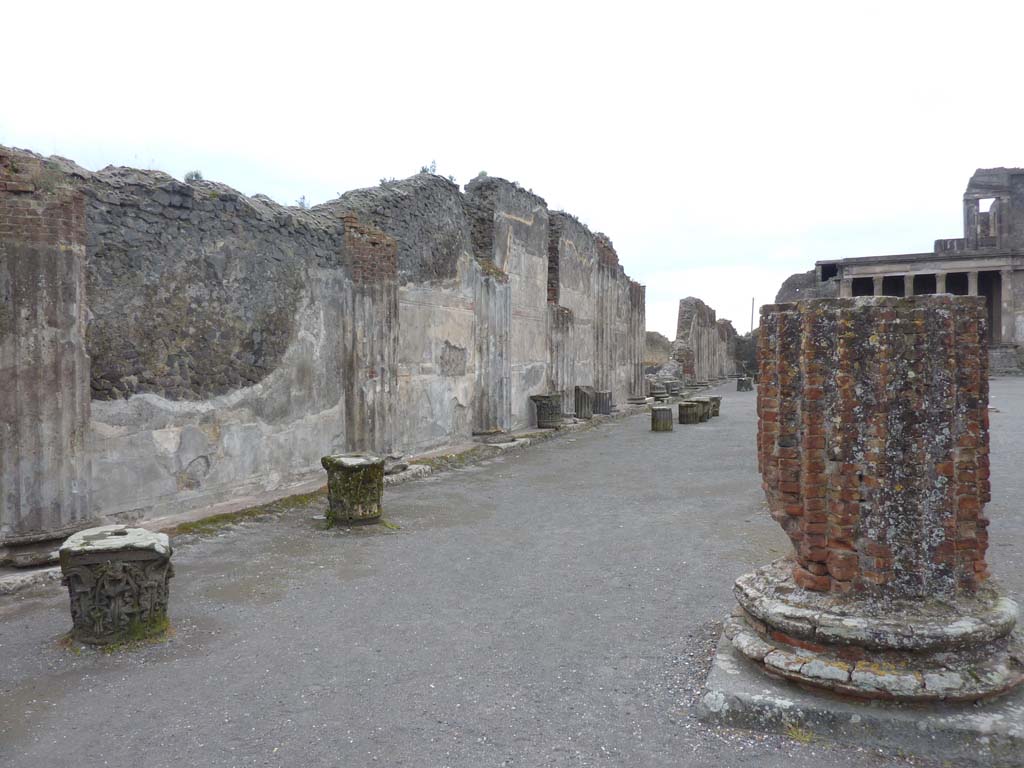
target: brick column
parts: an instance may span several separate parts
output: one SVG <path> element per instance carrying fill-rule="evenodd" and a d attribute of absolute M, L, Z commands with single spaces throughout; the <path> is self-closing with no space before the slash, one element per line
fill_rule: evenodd
<path fill-rule="evenodd" d="M 936 293 L 941 294 L 946 292 L 946 272 L 936 272 Z"/>
<path fill-rule="evenodd" d="M 883 296 L 883 276 L 874 276 L 873 279 L 873 296 Z"/>
<path fill-rule="evenodd" d="M 840 282 L 840 297 L 844 298 L 848 298 L 852 297 L 852 278 L 847 278 L 843 277 Z"/>
<path fill-rule="evenodd" d="M 912 297 L 914 294 L 914 276 L 908 273 L 904 275 L 904 295 L 907 297 Z"/>
<path fill-rule="evenodd" d="M 968 278 L 968 296 L 978 296 L 978 273 L 976 270 L 967 272 Z"/>
<path fill-rule="evenodd" d="M 831 299 L 763 307 L 759 337 L 758 462 L 769 509 L 793 542 L 794 555 L 738 579 L 735 589 L 742 613 L 730 626 L 735 645 L 784 676 L 860 696 L 907 699 L 974 699 L 1017 685 L 1024 675 L 1010 641 L 1017 608 L 987 582 L 987 522 L 982 510 L 989 497 L 987 339 L 983 298 L 943 297 Z M 877 661 L 898 670 L 880 674 Z"/>

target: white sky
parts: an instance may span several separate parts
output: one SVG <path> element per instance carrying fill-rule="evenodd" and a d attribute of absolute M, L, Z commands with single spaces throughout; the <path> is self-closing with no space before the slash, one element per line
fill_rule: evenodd
<path fill-rule="evenodd" d="M 291 204 L 302 194 L 313 204 L 387 177 L 405 177 L 435 159 L 438 171 L 463 183 L 481 170 L 519 182 L 612 238 L 629 275 L 647 285 L 647 327 L 673 337 L 678 299 L 691 294 L 702 298 L 743 332 L 750 327 L 750 301 L 769 303 L 786 275 L 811 268 L 815 259 L 928 250 L 935 238 L 961 236 L 961 195 L 975 167 L 1024 165 L 1024 110 L 1018 49 L 1024 2 L 851 2 L 605 3 L 601 2 L 333 3 L 52 3 L 8 2 L 1 11 L 0 143 L 66 156 L 93 170 L 111 163 L 157 168 L 179 177 L 194 167 L 210 178 Z"/>

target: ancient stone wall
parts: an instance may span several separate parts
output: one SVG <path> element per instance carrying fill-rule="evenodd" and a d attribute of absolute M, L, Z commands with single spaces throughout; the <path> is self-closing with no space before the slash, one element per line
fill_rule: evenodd
<path fill-rule="evenodd" d="M 528 427 L 534 418 L 529 395 L 601 383 L 621 402 L 638 389 L 644 327 L 643 288 L 626 278 L 610 243 L 566 215 L 552 216 L 542 199 L 503 179 L 476 179 L 463 195 L 454 184 L 429 173 L 355 192 L 310 210 L 281 206 L 262 196 L 250 198 L 213 182 L 181 183 L 160 172 L 112 168 L 93 173 L 65 161 L 0 148 L 2 160 L 47 168 L 48 184 L 63 188 L 77 213 L 73 242 L 59 229 L 65 218 L 40 186 L 4 190 L 4 203 L 17 199 L 16 217 L 1 221 L 3 290 L 32 281 L 29 263 L 43 268 L 48 261 L 21 260 L 19 248 L 36 231 L 20 209 L 31 206 L 54 254 L 79 254 L 64 262 L 68 312 L 90 313 L 91 324 L 60 320 L 62 332 L 77 336 L 77 362 L 60 373 L 91 385 L 91 397 L 62 397 L 61 430 L 43 429 L 81 478 L 71 483 L 97 514 L 117 519 L 139 519 L 286 486 L 319 475 L 319 457 L 340 450 L 418 451 L 469 438 L 472 433 Z M 4 366 L 49 332 L 42 314 L 46 296 L 22 296 L 36 314 L 29 326 L 5 326 Z M 4 451 L 33 456 L 17 441 L 14 415 L 29 407 L 29 395 L 17 389 L 4 412 Z M 563 309 L 549 301 L 549 255 L 553 243 L 557 254 L 555 292 L 572 305 Z M 51 466 L 32 462 L 13 473 L 22 480 Z M 45 391 L 74 394 L 72 384 L 54 382 Z M 4 514 L 23 522 L 24 514 L 5 500 Z"/>
<path fill-rule="evenodd" d="M 707 381 L 736 374 L 736 333 L 729 321 L 716 319 L 716 313 L 701 300 L 693 297 L 688 297 L 680 300 L 676 338 L 672 345 L 671 358 L 680 366 L 682 374 L 687 381 Z"/>

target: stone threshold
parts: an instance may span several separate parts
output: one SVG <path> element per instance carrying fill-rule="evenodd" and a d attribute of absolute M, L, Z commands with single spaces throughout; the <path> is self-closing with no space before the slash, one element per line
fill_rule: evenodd
<path fill-rule="evenodd" d="M 612 415 L 596 415 L 590 420 L 567 419 L 556 429 L 539 429 L 534 427 L 507 433 L 508 442 L 490 443 L 473 440 L 453 444 L 404 458 L 410 464 L 406 470 L 384 478 L 385 487 L 391 487 L 435 474 L 477 464 L 510 450 L 521 449 L 558 437 L 593 428 L 607 422 L 647 412 L 647 406 L 634 406 L 623 404 Z M 171 534 L 180 524 L 195 522 L 214 516 L 237 513 L 293 497 L 314 493 L 326 487 L 324 473 L 318 472 L 306 480 L 263 493 L 243 496 L 176 514 L 135 521 L 129 525 Z M 0 597 L 35 587 L 49 585 L 59 585 L 62 575 L 59 566 L 20 568 L 3 565 L 0 569 Z M 55 541 L 53 547 L 55 553 L 60 543 Z"/>

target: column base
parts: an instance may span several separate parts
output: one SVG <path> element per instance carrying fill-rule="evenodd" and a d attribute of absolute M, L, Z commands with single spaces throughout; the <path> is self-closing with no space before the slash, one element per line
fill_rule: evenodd
<path fill-rule="evenodd" d="M 859 698 L 905 701 L 972 701 L 997 696 L 1024 682 L 1024 640 L 1013 632 L 1018 612 L 1016 603 L 988 584 L 971 597 L 909 601 L 883 601 L 866 596 L 822 594 L 801 589 L 792 581 L 792 561 L 783 559 L 739 578 L 734 589 L 739 605 L 734 615 L 725 623 L 725 635 L 740 653 L 760 665 L 765 673 L 801 684 Z"/>

